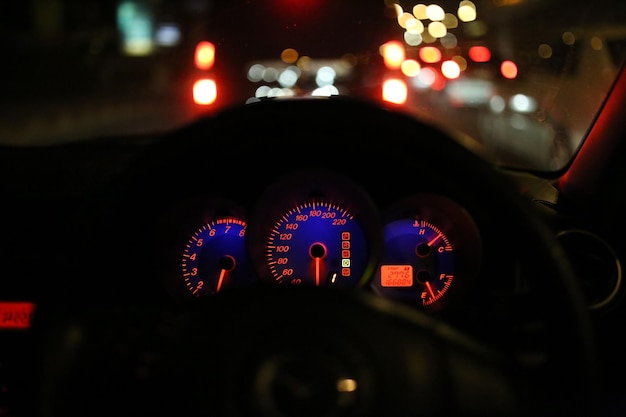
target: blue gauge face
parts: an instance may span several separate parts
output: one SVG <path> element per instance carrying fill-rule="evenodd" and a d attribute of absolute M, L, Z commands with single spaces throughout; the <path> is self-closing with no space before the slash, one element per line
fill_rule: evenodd
<path fill-rule="evenodd" d="M 246 285 L 253 281 L 255 276 L 249 263 L 245 245 L 246 223 L 239 219 L 230 217 L 226 217 L 211 221 L 201 226 L 191 237 L 186 244 L 182 258 L 182 273 L 186 287 L 191 295 L 196 297 L 208 294 L 214 294 L 229 287 Z"/>
<path fill-rule="evenodd" d="M 350 212 L 332 203 L 324 201 L 310 201 L 299 205 L 288 211 L 277 220 L 268 237 L 266 247 L 266 259 L 274 282 L 281 284 L 347 287 L 362 284 L 369 259 L 368 246 L 364 231 L 359 223 Z"/>
<path fill-rule="evenodd" d="M 420 219 L 406 218 L 393 221 L 387 224 L 384 229 L 385 241 L 385 248 L 381 264 L 372 282 L 373 288 L 379 293 L 390 298 L 428 306 L 441 302 L 453 284 L 455 267 L 454 254 L 454 249 L 445 234 L 430 222 Z"/>

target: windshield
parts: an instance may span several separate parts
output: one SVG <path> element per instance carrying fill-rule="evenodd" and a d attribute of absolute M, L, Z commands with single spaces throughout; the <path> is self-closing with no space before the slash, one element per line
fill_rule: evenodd
<path fill-rule="evenodd" d="M 156 132 L 171 129 L 228 106 L 270 98 L 300 96 L 354 96 L 390 104 L 415 115 L 458 130 L 485 146 L 501 166 L 539 171 L 554 171 L 565 167 L 580 146 L 618 72 L 625 53 L 626 29 L 626 6 L 622 1 L 470 0 L 429 3 L 383 0 L 362 1 L 300 0 L 198 0 L 32 1 L 14 3 L 11 13 L 4 13 L 2 44 L 4 80 L 1 99 L 0 145 L 38 146 L 106 136 Z"/>

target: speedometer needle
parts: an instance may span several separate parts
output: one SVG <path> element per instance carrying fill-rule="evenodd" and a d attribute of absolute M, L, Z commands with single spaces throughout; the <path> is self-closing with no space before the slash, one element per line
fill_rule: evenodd
<path fill-rule="evenodd" d="M 319 286 L 320 284 L 320 276 L 321 258 L 319 257 L 315 257 L 315 282 L 316 286 Z"/>
<path fill-rule="evenodd" d="M 322 259 L 326 253 L 326 249 L 324 245 L 320 243 L 314 243 L 309 249 L 309 255 L 314 261 L 314 265 L 315 285 L 319 287 L 322 271 Z"/>

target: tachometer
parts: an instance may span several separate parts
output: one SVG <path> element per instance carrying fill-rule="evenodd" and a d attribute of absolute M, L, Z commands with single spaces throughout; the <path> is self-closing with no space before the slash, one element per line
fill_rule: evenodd
<path fill-rule="evenodd" d="M 276 282 L 300 285 L 329 286 L 345 287 L 359 284 L 363 278 L 370 254 L 366 237 L 363 229 L 351 213 L 344 208 L 329 201 L 310 200 L 295 206 L 278 219 L 270 231 L 267 243 L 267 261 L 272 277 Z"/>
<path fill-rule="evenodd" d="M 246 213 L 242 206 L 227 198 L 216 196 L 208 196 L 198 195 L 181 200 L 176 205 L 169 207 L 156 226 L 155 241 L 157 245 L 155 256 L 156 272 L 161 275 L 166 289 L 177 299 L 206 296 L 232 288 L 245 286 L 258 283 L 258 278 L 251 264 L 246 244 L 248 223 Z"/>
<path fill-rule="evenodd" d="M 181 265 L 183 278 L 188 291 L 194 296 L 200 296 L 206 294 L 214 294 L 229 286 L 241 286 L 255 279 L 249 264 L 245 244 L 246 222 L 237 218 L 225 217 L 215 219 L 204 224 L 191 236 L 184 249 Z"/>

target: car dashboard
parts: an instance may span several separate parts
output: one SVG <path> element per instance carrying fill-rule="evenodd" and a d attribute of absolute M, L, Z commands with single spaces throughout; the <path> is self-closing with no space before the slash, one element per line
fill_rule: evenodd
<path fill-rule="evenodd" d="M 535 208 L 523 190 L 524 179 L 505 175 L 467 150 L 468 140 L 428 124 L 417 124 L 400 111 L 348 100 L 323 98 L 307 100 L 279 99 L 250 104 L 163 134 L 60 145 L 52 149 L 10 149 L 3 155 L 3 176 L 18 177 L 17 185 L 2 186 L 6 196 L 2 218 L 3 300 L 31 310 L 29 329 L 2 329 L 3 395 L 0 405 L 16 415 L 32 407 L 32 394 L 41 391 L 52 416 L 66 411 L 79 415 L 106 391 L 133 403 L 130 412 L 162 385 L 140 385 L 161 372 L 177 379 L 181 367 L 202 369 L 203 353 L 182 346 L 170 349 L 177 338 L 192 343 L 180 334 L 180 322 L 195 323 L 192 313 L 203 312 L 202 330 L 259 350 L 249 337 L 270 321 L 288 326 L 254 337 L 298 344 L 313 319 L 299 311 L 300 303 L 315 299 L 294 297 L 291 304 L 263 295 L 267 288 L 290 288 L 282 296 L 291 297 L 298 288 L 358 294 L 439 320 L 493 350 L 511 352 L 525 364 L 539 362 L 563 332 L 574 339 L 587 331 L 584 319 L 572 329 L 557 322 L 580 314 L 576 308 L 562 308 L 570 297 L 582 303 L 580 291 L 567 282 L 545 278 L 563 273 L 549 256 L 564 257 L 545 225 L 530 214 Z M 369 316 L 351 315 L 345 312 L 345 329 L 358 328 L 372 338 L 380 337 Z M 238 308 L 218 316 L 196 307 L 220 302 L 235 299 Z M 79 377 L 96 370 L 103 380 L 81 391 Z M 192 391 L 168 385 L 166 396 L 180 398 Z M 158 358 L 166 355 L 174 365 L 160 369 Z M 85 357 L 100 364 L 82 371 Z M 5 321 L 17 321 L 17 311 L 7 311 Z M 84 344 L 67 341 L 71 329 Z M 162 410 L 181 410 L 180 400 Z M 321 328 L 335 321 L 322 314 Z M 98 411 L 103 415 L 115 409 L 113 404 Z M 133 371 L 121 370 L 123 364 L 133 362 Z M 156 413 L 162 403 L 157 400 L 149 409 Z M 67 405 L 77 389 L 82 397 Z M 245 364 L 230 357 L 234 369 Z M 295 349 L 297 355 L 310 352 L 303 347 Z M 243 334 L 229 321 L 236 318 Z M 37 377 L 46 368 L 40 387 Z"/>

